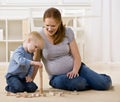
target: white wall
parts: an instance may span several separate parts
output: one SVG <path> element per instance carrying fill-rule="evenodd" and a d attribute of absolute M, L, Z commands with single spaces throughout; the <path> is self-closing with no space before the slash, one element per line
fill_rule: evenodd
<path fill-rule="evenodd" d="M 108 62 L 120 62 L 120 25 L 120 0 L 79 0 L 79 3 L 83 4 L 87 2 L 91 2 L 92 6 L 92 8 L 87 10 L 86 12 L 87 16 L 84 19 L 85 23 L 84 28 L 85 26 L 85 35 L 84 44 L 85 42 L 84 51 L 84 61 L 87 62 Z M 7 4 L 10 4 L 11 0 L 0 0 L 3 2 L 0 4 L 4 4 L 8 2 L 10 2 Z M 69 0 L 58 0 L 59 3 L 68 3 L 69 1 Z M 30 12 L 24 11 L 26 15 L 24 16 L 28 16 Z M 2 12 L 2 14 L 0 16 L 5 13 L 3 9 Z M 47 0 L 46 0 L 42 3 L 46 3 L 47 1 Z M 12 0 L 13 4 L 15 1 L 16 0 Z M 54 0 L 53 3 L 55 6 L 54 2 L 56 2 L 56 0 Z M 37 0 L 37 2 L 43 2 L 38 0 Z M 73 0 L 70 0 L 71 1 L 69 2 L 73 2 Z M 22 15 L 22 10 L 21 13 L 20 15 Z M 78 2 L 78 0 L 75 1 Z M 33 2 L 32 0 L 30 1 Z M 21 0 L 20 3 L 22 2 Z M 72 6 L 71 3 L 70 5 Z M 48 1 L 49 2 L 50 2 L 49 0 Z M 28 2 L 27 0 L 26 2 Z M 25 9 L 27 9 L 26 7 Z"/>

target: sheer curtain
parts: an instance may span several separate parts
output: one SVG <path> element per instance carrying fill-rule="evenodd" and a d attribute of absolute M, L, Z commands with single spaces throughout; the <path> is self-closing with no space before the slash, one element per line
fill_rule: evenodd
<path fill-rule="evenodd" d="M 88 62 L 95 62 L 112 63 L 110 62 L 117 63 L 115 62 L 120 63 L 120 12 L 120 1 L 118 0 L 100 0 L 102 1 L 101 10 L 101 16 L 93 17 L 87 19 L 86 22 L 86 33 L 85 50 L 85 61 Z"/>
<path fill-rule="evenodd" d="M 120 8 L 119 4 L 120 6 L 120 1 L 118 0 L 112 0 L 112 4 L 111 2 L 112 6 L 111 4 L 112 7 L 111 11 L 112 9 L 111 13 L 112 11 L 112 22 L 111 26 L 112 28 L 111 43 L 111 60 L 114 62 L 120 62 Z"/>

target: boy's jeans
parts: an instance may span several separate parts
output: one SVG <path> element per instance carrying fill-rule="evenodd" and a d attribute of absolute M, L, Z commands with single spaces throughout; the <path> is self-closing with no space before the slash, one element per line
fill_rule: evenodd
<path fill-rule="evenodd" d="M 67 74 L 57 75 L 53 76 L 49 83 L 52 87 L 56 88 L 61 89 L 72 91 L 77 90 L 75 91 L 86 90 L 90 89 L 101 90 L 106 90 L 110 88 L 112 84 L 111 78 L 108 75 L 104 74 L 99 74 L 89 68 L 83 63 L 82 64 L 79 72 L 79 76 L 72 79 L 70 79 L 65 75 Z"/>
<path fill-rule="evenodd" d="M 38 88 L 34 82 L 26 82 L 25 78 L 23 79 L 22 79 L 17 76 L 12 76 L 7 79 L 7 84 L 8 84 L 5 89 L 6 89 L 6 91 L 15 93 L 20 92 L 25 92 L 23 91 L 30 92 L 35 92 L 37 88 Z"/>

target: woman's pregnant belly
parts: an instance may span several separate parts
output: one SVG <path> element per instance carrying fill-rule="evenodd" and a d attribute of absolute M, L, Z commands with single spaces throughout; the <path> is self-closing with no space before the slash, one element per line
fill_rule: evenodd
<path fill-rule="evenodd" d="M 64 56 L 59 58 L 58 58 L 54 60 L 48 61 L 47 64 L 46 69 L 48 73 L 48 74 L 53 75 L 65 74 L 66 73 L 72 70 L 73 66 L 73 58 L 70 56 Z"/>

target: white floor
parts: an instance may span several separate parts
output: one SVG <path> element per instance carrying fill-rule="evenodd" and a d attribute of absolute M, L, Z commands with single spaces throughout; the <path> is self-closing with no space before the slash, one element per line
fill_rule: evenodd
<path fill-rule="evenodd" d="M 108 63 L 104 64 L 97 63 L 95 64 L 88 64 L 89 67 L 96 71 L 100 73 L 105 73 L 110 75 L 112 79 L 113 83 L 114 89 L 107 91 L 94 91 L 96 90 L 82 91 L 77 94 L 79 95 L 75 94 L 66 92 L 65 93 L 63 97 L 57 96 L 59 95 L 53 96 L 42 97 L 26 98 L 17 98 L 14 96 L 6 96 L 4 88 L 6 84 L 4 76 L 7 68 L 4 66 L 0 66 L 0 76 L 1 74 L 0 81 L 0 100 L 1 102 L 3 101 L 8 102 L 6 101 L 13 102 L 39 102 L 37 101 L 42 102 L 56 102 L 54 101 L 61 102 L 91 102 L 89 101 L 94 102 L 120 102 L 120 74 L 119 76 L 120 70 L 120 64 L 106 64 Z M 51 88 L 48 84 L 48 79 L 47 75 L 45 71 L 43 71 L 43 80 L 44 92 L 54 91 L 55 90 Z M 39 73 L 38 73 L 35 79 L 35 81 L 39 87 Z M 60 91 L 62 90 L 58 90 L 58 92 Z"/>

